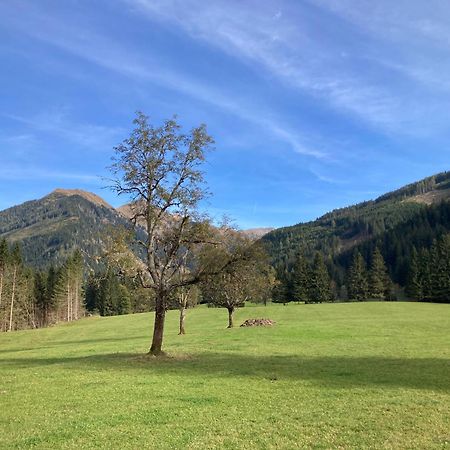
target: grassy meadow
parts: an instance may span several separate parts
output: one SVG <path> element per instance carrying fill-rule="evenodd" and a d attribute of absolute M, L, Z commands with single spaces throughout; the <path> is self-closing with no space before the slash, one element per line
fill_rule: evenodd
<path fill-rule="evenodd" d="M 236 313 L 236 324 L 253 317 L 266 317 L 278 321 L 274 327 L 227 329 L 227 310 L 202 307 L 189 311 L 186 322 L 188 335 L 177 336 L 177 311 L 169 312 L 166 328 L 165 349 L 170 356 L 161 359 L 145 356 L 151 337 L 152 313 L 106 318 L 95 317 L 46 329 L 0 334 L 0 448 L 49 448 L 188 449 L 403 448 L 450 448 L 450 305 L 410 303 L 354 303 L 347 304 L 247 306 Z"/>

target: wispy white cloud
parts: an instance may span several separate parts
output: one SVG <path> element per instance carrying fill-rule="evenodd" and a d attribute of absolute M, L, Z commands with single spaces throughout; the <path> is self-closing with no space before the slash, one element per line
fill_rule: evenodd
<path fill-rule="evenodd" d="M 102 177 L 90 174 L 69 172 L 36 167 L 19 167 L 15 165 L 2 165 L 0 168 L 0 177 L 2 180 L 17 181 L 25 180 L 29 181 L 44 180 L 59 182 L 64 181 L 77 182 L 101 186 L 102 184 Z"/>
<path fill-rule="evenodd" d="M 282 81 L 319 99 L 323 104 L 353 116 L 384 131 L 411 134 L 421 133 L 431 121 L 423 119 L 431 112 L 441 109 L 439 99 L 436 105 L 420 96 L 411 96 L 410 91 L 403 87 L 401 81 L 395 83 L 386 79 L 390 75 L 388 70 L 381 68 L 376 59 L 372 59 L 373 68 L 365 69 L 364 60 L 368 47 L 356 44 L 356 40 L 379 38 L 384 34 L 391 35 L 402 34 L 405 41 L 417 40 L 414 35 L 420 32 L 423 37 L 431 37 L 442 44 L 450 38 L 449 26 L 443 26 L 442 20 L 436 21 L 434 12 L 431 20 L 412 18 L 407 21 L 402 19 L 409 10 L 416 10 L 415 4 L 422 3 L 423 8 L 419 8 L 422 15 L 430 7 L 421 2 L 400 1 L 394 3 L 383 0 L 379 2 L 346 0 L 341 1 L 309 0 L 314 8 L 321 7 L 329 13 L 338 14 L 350 23 L 357 23 L 360 29 L 358 34 L 343 22 L 339 31 L 333 30 L 336 40 L 327 35 L 326 29 L 329 24 L 320 13 L 299 7 L 300 14 L 283 14 L 280 7 L 271 2 L 245 2 L 215 1 L 206 3 L 199 0 L 126 0 L 128 4 L 147 13 L 151 19 L 166 21 L 180 28 L 194 38 L 202 40 L 250 64 L 257 64 Z M 409 68 L 410 75 L 420 77 L 425 81 L 432 79 L 420 67 L 414 65 Z M 398 61 L 398 55 L 408 51 L 406 42 L 400 47 L 396 47 L 391 56 L 393 62 Z M 442 5 L 448 19 L 450 10 Z M 382 72 L 378 79 L 375 72 Z M 436 6 L 443 3 L 435 1 Z"/>
<path fill-rule="evenodd" d="M 6 152 L 10 158 L 22 159 L 28 155 L 37 144 L 37 140 L 34 134 L 20 132 L 15 134 L 7 133 L 0 133 L 0 164 L 4 159 Z"/>
<path fill-rule="evenodd" d="M 353 25 L 359 32 L 371 37 L 385 52 L 368 55 L 363 55 L 366 59 L 392 69 L 400 71 L 405 75 L 423 84 L 432 90 L 437 91 L 449 89 L 448 75 L 450 68 L 450 2 L 438 0 L 422 1 L 401 0 L 393 2 L 389 0 L 379 0 L 375 2 L 368 0 L 359 1 L 349 0 L 330 1 L 326 0 L 307 0 L 313 4 Z"/>
<path fill-rule="evenodd" d="M 27 126 L 32 130 L 51 133 L 94 151 L 96 150 L 109 149 L 114 145 L 123 133 L 124 129 L 117 127 L 110 127 L 88 123 L 81 123 L 71 119 L 67 111 L 61 108 L 48 110 L 31 117 L 26 117 L 13 114 L 3 114 L 3 116 Z M 9 144 L 13 143 L 17 144 L 17 139 L 21 140 L 23 144 L 30 141 L 32 135 L 28 134 L 11 138 Z"/>
<path fill-rule="evenodd" d="M 319 168 L 312 166 L 310 168 L 309 166 L 309 171 L 315 176 L 317 180 L 327 183 L 335 185 L 344 185 L 349 183 L 349 180 L 338 177 L 336 175 L 332 175 L 325 173 L 322 172 Z"/>
<path fill-rule="evenodd" d="M 450 41 L 450 30 L 449 26 L 450 14 L 450 3 L 440 0 L 430 0 L 426 2 L 413 0 L 398 0 L 394 3 L 390 0 L 379 0 L 375 2 L 371 0 L 306 0 L 311 4 L 338 15 L 367 33 L 373 34 L 376 38 L 396 43 L 403 42 L 411 47 L 437 45 L 447 52 Z"/>
<path fill-rule="evenodd" d="M 150 82 L 189 96 L 249 122 L 261 129 L 263 133 L 269 133 L 272 137 L 283 141 L 297 153 L 317 158 L 327 158 L 326 152 L 309 145 L 307 137 L 303 136 L 300 130 L 292 130 L 275 117 L 269 106 L 265 110 L 245 102 L 231 91 L 226 91 L 223 86 L 217 87 L 202 80 L 196 79 L 165 66 L 151 55 L 137 52 L 125 47 L 112 36 L 106 36 L 86 29 L 81 34 L 79 29 L 31 9 L 33 26 L 22 17 L 16 24 L 25 33 L 97 65 L 138 81 Z M 51 114 L 49 123 L 44 116 L 30 120 L 23 118 L 18 119 L 43 129 L 64 133 L 83 144 L 88 146 L 94 143 L 92 137 L 109 138 L 117 132 L 97 126 L 80 124 L 74 129 L 58 114 Z"/>

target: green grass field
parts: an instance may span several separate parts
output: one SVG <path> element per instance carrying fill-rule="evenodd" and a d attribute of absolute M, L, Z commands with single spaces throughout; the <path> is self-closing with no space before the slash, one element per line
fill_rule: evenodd
<path fill-rule="evenodd" d="M 46 329 L 0 334 L 0 448 L 185 448 L 189 449 L 238 448 L 286 449 L 305 448 L 450 448 L 450 305 L 407 303 L 362 303 L 348 304 L 248 306 L 236 312 L 236 324 L 250 317 L 267 317 L 278 321 L 275 327 L 226 329 L 227 313 L 223 310 L 200 307 L 187 313 L 187 336 L 177 336 L 177 311 L 168 313 L 165 348 L 171 357 L 161 359 L 145 356 L 151 335 L 152 313 L 108 318 L 95 317 Z"/>

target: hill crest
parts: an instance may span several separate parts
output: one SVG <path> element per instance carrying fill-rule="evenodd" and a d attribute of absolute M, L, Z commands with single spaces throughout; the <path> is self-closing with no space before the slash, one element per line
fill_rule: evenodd
<path fill-rule="evenodd" d="M 79 196 L 99 206 L 103 206 L 110 209 L 115 209 L 102 198 L 96 194 L 91 192 L 79 189 L 69 189 L 57 188 L 45 197 L 48 197 L 53 195 L 64 196 Z"/>

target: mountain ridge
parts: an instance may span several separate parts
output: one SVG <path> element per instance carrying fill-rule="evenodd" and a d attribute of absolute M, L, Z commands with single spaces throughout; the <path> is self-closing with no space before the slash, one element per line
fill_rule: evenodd
<path fill-rule="evenodd" d="M 116 209 L 98 195 L 92 192 L 80 189 L 71 189 L 57 188 L 45 196 L 46 197 L 54 195 L 73 196 L 78 195 L 93 203 L 112 209 Z"/>
<path fill-rule="evenodd" d="M 375 247 L 381 248 L 393 280 L 404 286 L 406 280 L 410 255 L 414 244 L 419 248 L 429 249 L 433 242 L 446 232 L 450 232 L 449 212 L 450 208 L 450 172 L 442 172 L 383 195 L 375 199 L 332 211 L 312 221 L 277 229 L 261 237 L 261 242 L 265 245 L 280 279 L 284 279 L 289 284 L 289 275 L 300 251 L 310 260 L 317 251 L 322 254 L 334 281 L 339 285 L 345 284 L 345 273 L 351 261 L 353 250 L 364 252 L 366 264 L 370 264 L 370 256 Z"/>
<path fill-rule="evenodd" d="M 246 235 L 265 243 L 275 265 L 279 265 L 281 259 L 287 267 L 292 263 L 293 255 L 301 246 L 311 253 L 316 250 L 328 250 L 334 255 L 342 253 L 411 219 L 424 208 L 450 198 L 450 172 L 442 172 L 365 202 L 331 211 L 312 221 L 275 229 L 267 228 L 255 228 L 241 231 Z M 32 200 L 0 211 L 0 238 L 4 237 L 12 242 L 20 241 L 24 248 L 25 260 L 31 264 L 41 267 L 57 262 L 72 249 L 78 246 L 93 258 L 98 256 L 104 246 L 105 232 L 108 226 L 129 225 L 130 211 L 129 203 L 115 208 L 97 194 L 79 189 L 67 189 L 57 188 L 39 200 Z"/>
<path fill-rule="evenodd" d="M 118 214 L 112 206 L 95 194 L 80 190 L 65 190 L 57 189 L 37 200 L 31 200 L 22 204 L 11 207 L 0 212 L 0 238 L 5 238 L 10 242 L 20 242 L 22 247 L 25 262 L 37 268 L 45 268 L 52 264 L 59 265 L 77 248 L 81 249 L 90 268 L 96 267 L 96 260 L 103 253 L 107 236 L 107 228 L 122 225 L 126 226 L 129 222 Z"/>

